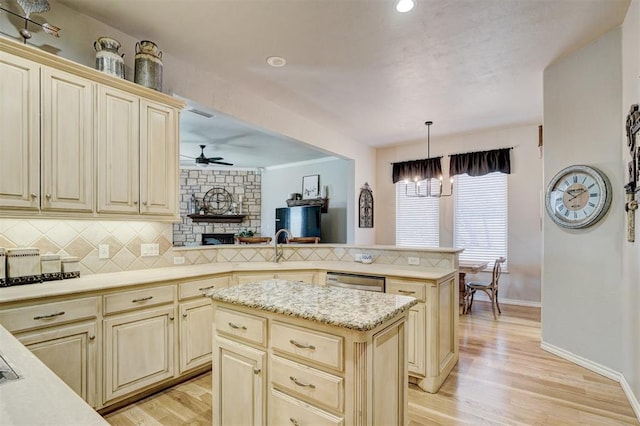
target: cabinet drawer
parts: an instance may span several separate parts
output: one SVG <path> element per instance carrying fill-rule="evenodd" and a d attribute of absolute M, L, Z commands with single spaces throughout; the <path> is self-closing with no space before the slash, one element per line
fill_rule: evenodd
<path fill-rule="evenodd" d="M 202 297 L 206 291 L 216 288 L 228 287 L 229 283 L 229 279 L 228 275 L 223 277 L 217 277 L 202 279 L 198 279 L 186 282 L 180 284 L 178 289 L 179 293 L 179 299 L 181 300 L 194 297 Z"/>
<path fill-rule="evenodd" d="M 404 295 L 414 297 L 422 301 L 426 300 L 425 299 L 426 295 L 425 285 L 422 283 L 407 281 L 391 279 L 387 279 L 386 284 L 386 292 L 390 294 Z"/>
<path fill-rule="evenodd" d="M 264 346 L 266 345 L 266 319 L 252 315 L 228 310 L 221 308 L 217 308 L 214 316 L 215 327 L 218 332 L 230 335 Z"/>
<path fill-rule="evenodd" d="M 271 326 L 271 336 L 273 349 L 284 353 L 293 355 L 308 361 L 333 368 L 342 371 L 343 367 L 343 339 L 342 337 L 277 322 L 273 322 Z"/>
<path fill-rule="evenodd" d="M 331 425 L 344 425 L 343 418 L 336 416 L 312 406 L 280 392 L 272 388 L 269 400 L 269 424 L 276 425 L 309 425 L 320 426 Z"/>
<path fill-rule="evenodd" d="M 294 394 L 308 400 L 313 403 L 324 405 L 331 409 L 338 411 L 343 411 L 344 391 L 344 379 L 334 375 L 273 355 L 270 371 L 271 380 L 273 385 L 278 388 Z"/>
<path fill-rule="evenodd" d="M 104 311 L 105 315 L 125 311 L 159 305 L 174 302 L 175 298 L 173 285 L 154 287 L 108 295 L 104 295 Z"/>
<path fill-rule="evenodd" d="M 99 306 L 98 301 L 98 297 L 85 298 L 51 303 L 45 303 L 37 305 L 4 310 L 0 312 L 0 323 L 10 332 L 17 332 L 32 329 L 45 327 L 85 319 L 96 318 Z"/>

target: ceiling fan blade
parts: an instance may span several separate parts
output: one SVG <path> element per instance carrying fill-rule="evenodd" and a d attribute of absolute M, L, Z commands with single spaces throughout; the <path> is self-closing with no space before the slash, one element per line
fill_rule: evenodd
<path fill-rule="evenodd" d="M 222 165 L 233 166 L 233 163 L 224 162 L 220 161 L 211 161 L 211 163 L 216 164 Z"/>
<path fill-rule="evenodd" d="M 211 162 L 225 159 L 222 157 L 210 157 L 206 159 L 209 160 Z"/>
<path fill-rule="evenodd" d="M 183 157 L 191 159 L 195 159 L 195 157 L 188 156 L 183 154 L 180 154 L 181 157 Z"/>

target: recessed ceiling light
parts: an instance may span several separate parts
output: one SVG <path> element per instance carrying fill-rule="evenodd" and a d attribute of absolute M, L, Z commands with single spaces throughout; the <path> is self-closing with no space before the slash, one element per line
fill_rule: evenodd
<path fill-rule="evenodd" d="M 397 11 L 401 13 L 405 13 L 411 11 L 414 7 L 415 5 L 413 0 L 398 0 L 395 7 Z"/>
<path fill-rule="evenodd" d="M 266 61 L 270 66 L 278 68 L 286 65 L 286 59 L 283 58 L 278 56 L 269 56 Z"/>

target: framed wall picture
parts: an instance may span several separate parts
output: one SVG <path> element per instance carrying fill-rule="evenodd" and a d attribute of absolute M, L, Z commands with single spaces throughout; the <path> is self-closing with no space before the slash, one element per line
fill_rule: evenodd
<path fill-rule="evenodd" d="M 303 199 L 308 199 L 317 198 L 320 196 L 319 189 L 319 175 L 312 175 L 308 176 L 304 176 L 302 182 L 302 193 Z"/>
<path fill-rule="evenodd" d="M 373 195 L 368 183 L 365 182 L 364 186 L 361 189 L 359 199 L 359 228 L 373 228 L 374 223 L 373 220 L 374 204 Z"/>

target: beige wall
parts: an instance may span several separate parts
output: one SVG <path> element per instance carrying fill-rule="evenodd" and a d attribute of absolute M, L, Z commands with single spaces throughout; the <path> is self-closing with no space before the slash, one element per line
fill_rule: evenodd
<path fill-rule="evenodd" d="M 509 271 L 501 280 L 501 298 L 509 303 L 538 304 L 541 299 L 540 291 L 541 257 L 541 205 L 542 162 L 538 153 L 538 125 L 528 125 L 519 127 L 489 130 L 489 131 L 431 139 L 431 157 L 443 156 L 443 168 L 446 182 L 448 178 L 449 154 L 472 151 L 511 147 L 512 171 L 508 178 L 508 242 Z M 395 162 L 422 158 L 426 158 L 426 140 L 400 146 L 396 146 L 378 150 L 377 157 L 378 180 L 376 185 L 379 192 L 386 196 L 376 198 L 375 211 L 376 222 L 386 224 L 377 227 L 376 239 L 378 244 L 395 244 L 395 189 L 391 179 L 391 163 Z M 453 199 L 449 197 L 440 199 L 440 247 L 449 247 L 453 246 Z M 490 279 L 490 273 L 482 273 L 474 278 L 483 279 Z"/>
<path fill-rule="evenodd" d="M 621 28 L 616 28 L 584 48 L 548 67 L 544 73 L 544 120 L 545 136 L 544 179 L 545 185 L 560 169 L 573 164 L 584 164 L 597 167 L 607 175 L 613 188 L 613 199 L 609 211 L 600 222 L 590 228 L 579 230 L 567 230 L 558 226 L 545 216 L 543 222 L 543 271 L 542 324 L 543 342 L 616 371 L 621 371 L 623 364 L 622 344 L 624 317 L 621 244 L 625 236 L 623 202 L 623 173 L 625 169 L 621 161 L 623 137 L 622 102 L 622 71 Z"/>
<path fill-rule="evenodd" d="M 287 110 L 254 93 L 232 85 L 213 74 L 202 70 L 198 65 L 182 61 L 170 52 L 163 51 L 163 91 L 191 99 L 204 106 L 230 115 L 258 127 L 287 136 L 320 149 L 354 160 L 354 180 L 349 189 L 351 197 L 348 206 L 348 243 L 370 244 L 374 242 L 374 230 L 357 228 L 357 210 L 354 206 L 357 190 L 367 181 L 371 183 L 375 180 L 375 150 L 363 144 L 316 124 L 312 119 L 301 116 L 293 111 Z M 58 2 L 51 0 L 51 10 L 46 14 L 46 19 L 63 30 L 59 39 L 36 32 L 30 43 L 62 56 L 93 68 L 95 61 L 94 40 L 101 36 L 111 36 L 120 41 L 123 47 L 120 51 L 125 54 L 126 71 L 128 80 L 133 74 L 134 47 L 138 40 L 96 20 L 80 14 Z M 4 14 L 0 14 L 0 35 L 16 39 L 18 22 Z"/>
<path fill-rule="evenodd" d="M 636 224 L 636 242 L 632 243 L 622 240 L 622 290 L 623 312 L 623 331 L 622 344 L 623 364 L 622 371 L 636 397 L 636 403 L 640 398 L 640 255 L 640 226 Z M 634 0 L 630 6 L 622 28 L 623 64 L 622 97 L 623 119 L 625 118 L 631 104 L 640 103 L 640 0 Z M 626 163 L 630 158 L 625 142 L 622 141 L 622 164 Z M 636 213 L 636 223 L 640 224 L 640 213 Z M 640 418 L 640 406 L 636 406 L 636 412 Z"/>

